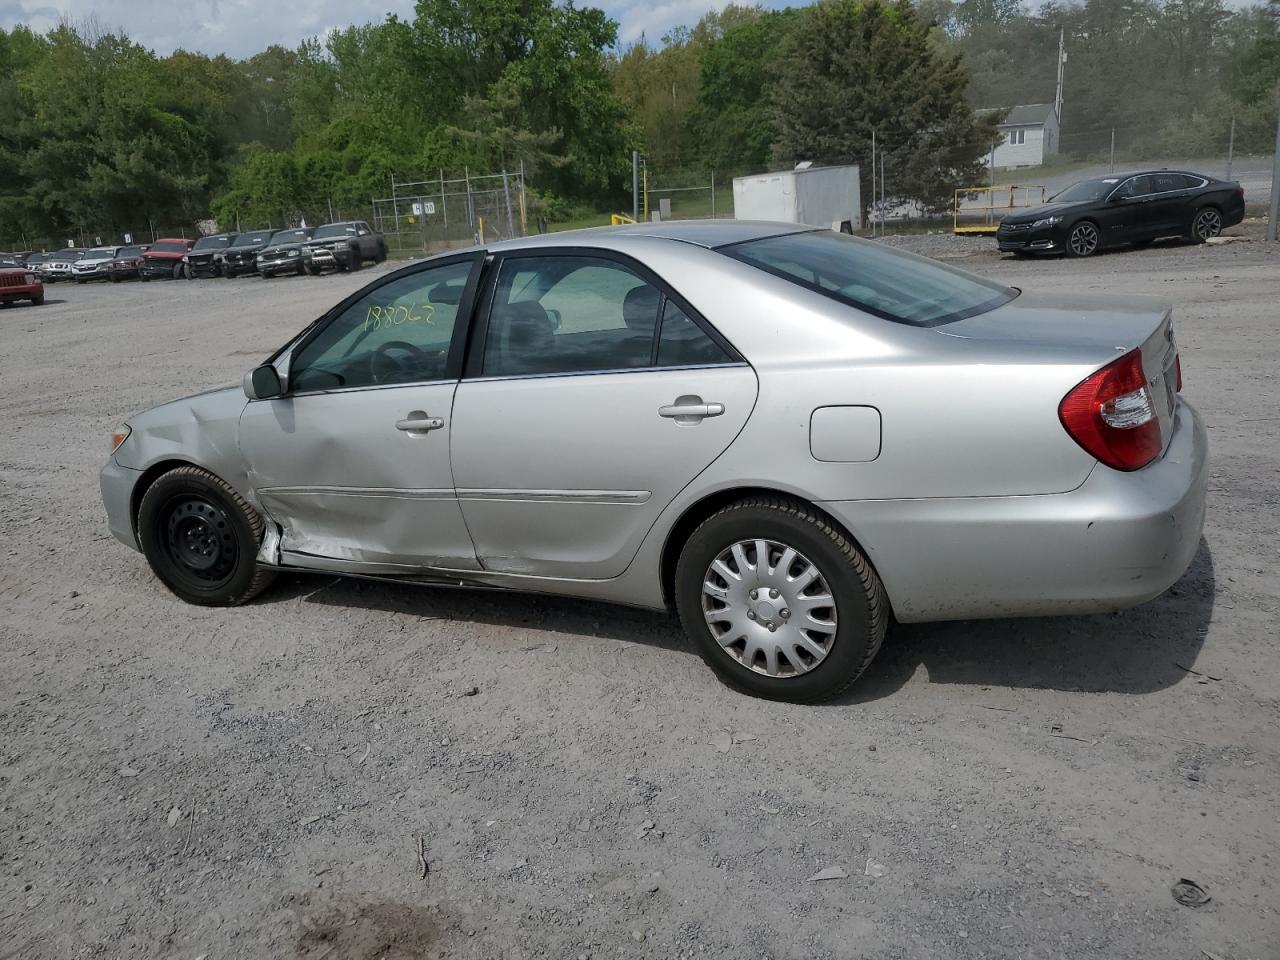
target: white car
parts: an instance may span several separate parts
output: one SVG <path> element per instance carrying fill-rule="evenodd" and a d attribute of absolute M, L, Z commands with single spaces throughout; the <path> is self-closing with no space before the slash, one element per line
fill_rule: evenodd
<path fill-rule="evenodd" d="M 71 266 L 71 277 L 79 283 L 83 283 L 97 279 L 106 279 L 112 263 L 122 248 L 121 246 L 93 247 Z"/>

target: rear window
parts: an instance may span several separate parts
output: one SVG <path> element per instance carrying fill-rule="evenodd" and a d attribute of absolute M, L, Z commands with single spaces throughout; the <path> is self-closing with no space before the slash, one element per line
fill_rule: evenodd
<path fill-rule="evenodd" d="M 917 326 L 933 326 L 987 312 L 1017 296 L 1017 290 L 938 262 L 874 242 L 831 231 L 814 231 L 745 242 L 720 249 L 726 254 L 837 301 L 882 318 Z"/>

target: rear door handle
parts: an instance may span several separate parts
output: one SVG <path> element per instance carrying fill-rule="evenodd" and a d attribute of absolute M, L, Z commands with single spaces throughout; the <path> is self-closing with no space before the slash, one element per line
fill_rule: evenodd
<path fill-rule="evenodd" d="M 443 428 L 445 423 L 443 418 L 429 416 L 421 411 L 412 411 L 408 417 L 397 421 L 395 425 L 397 430 L 413 433 L 426 432 Z"/>
<path fill-rule="evenodd" d="M 720 403 L 711 403 L 703 402 L 701 397 L 694 395 L 685 395 L 677 398 L 674 404 L 661 406 L 658 412 L 660 417 L 672 419 L 681 424 L 692 424 L 700 422 L 704 418 L 721 416 L 725 411 L 724 405 Z"/>

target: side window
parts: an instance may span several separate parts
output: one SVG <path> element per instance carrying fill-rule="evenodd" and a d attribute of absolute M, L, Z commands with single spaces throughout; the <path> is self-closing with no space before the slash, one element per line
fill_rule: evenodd
<path fill-rule="evenodd" d="M 733 360 L 717 343 L 707 336 L 686 313 L 669 298 L 665 303 L 658 348 L 657 362 L 659 366 L 676 366 L 729 363 Z"/>
<path fill-rule="evenodd" d="M 621 263 L 588 257 L 552 256 L 504 260 L 497 280 L 486 337 L 482 373 L 487 376 L 507 376 L 625 369 L 650 366 L 660 298 L 659 291 Z"/>
<path fill-rule="evenodd" d="M 1143 175 L 1130 178 L 1123 186 L 1125 192 L 1121 195 L 1131 198 L 1141 197 L 1150 195 L 1153 191 L 1152 177 L 1148 175 Z"/>
<path fill-rule="evenodd" d="M 461 300 L 473 263 L 468 261 L 422 270 L 374 288 L 342 312 L 293 358 L 289 375 L 291 392 L 419 382 L 443 379 L 446 375 L 447 358 Z"/>

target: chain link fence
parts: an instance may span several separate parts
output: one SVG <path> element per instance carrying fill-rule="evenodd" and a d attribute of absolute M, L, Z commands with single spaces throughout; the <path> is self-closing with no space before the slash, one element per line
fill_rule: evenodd
<path fill-rule="evenodd" d="M 372 200 L 372 226 L 385 237 L 392 255 L 416 255 L 523 236 L 528 230 L 529 199 L 523 173 L 503 173 L 447 179 L 442 171 L 436 179 L 409 181 L 391 180 L 391 196 Z"/>

